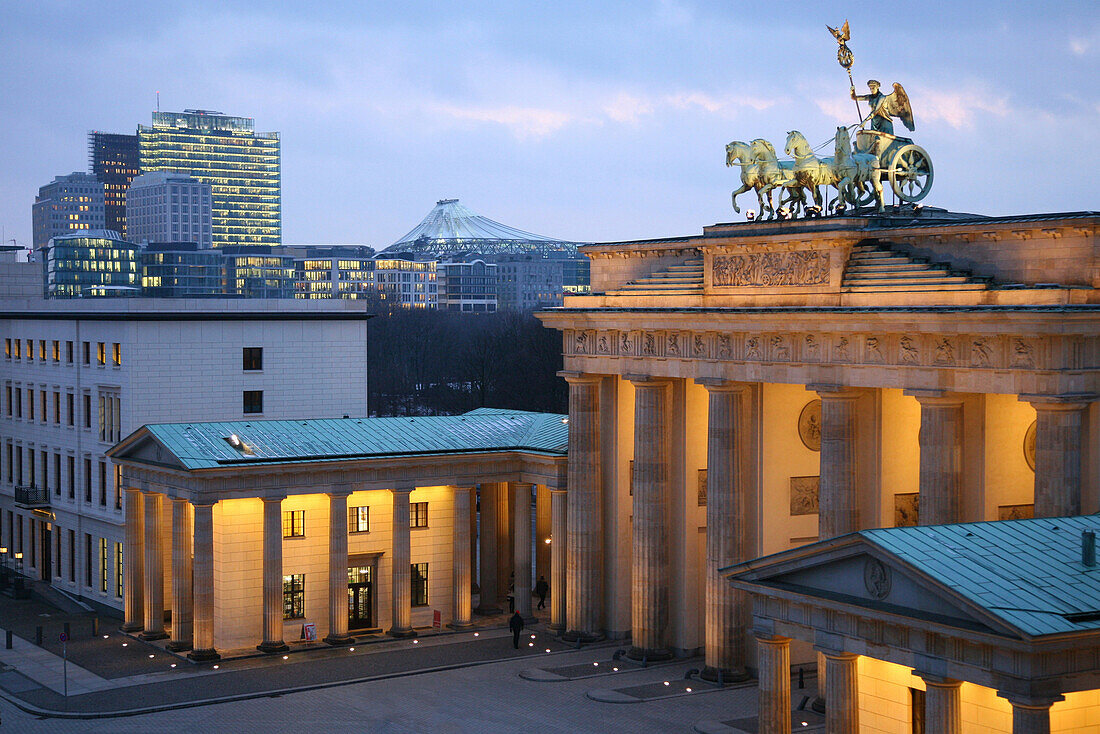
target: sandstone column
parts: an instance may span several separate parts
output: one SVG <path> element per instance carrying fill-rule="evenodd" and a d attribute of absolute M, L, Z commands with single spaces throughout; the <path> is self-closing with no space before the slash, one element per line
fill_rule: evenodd
<path fill-rule="evenodd" d="M 567 560 L 567 529 L 566 524 L 568 495 L 564 489 L 551 489 L 551 549 L 550 572 L 550 602 L 551 616 L 549 629 L 559 633 L 565 631 L 566 621 L 565 589 L 566 585 L 565 571 Z"/>
<path fill-rule="evenodd" d="M 498 557 L 497 550 L 497 494 L 500 490 L 498 483 L 481 483 L 480 488 L 480 527 L 479 538 L 480 548 L 479 581 L 480 595 L 476 614 L 489 616 L 501 613 L 501 608 L 497 602 L 498 595 L 497 572 Z"/>
<path fill-rule="evenodd" d="M 1080 515 L 1081 509 L 1082 426 L 1088 402 L 1055 396 L 1020 396 L 1035 407 L 1037 414 L 1035 458 L 1034 517 L 1050 517 Z"/>
<path fill-rule="evenodd" d="M 513 520 L 512 525 L 513 551 L 514 568 L 513 574 L 515 609 L 527 622 L 535 622 L 531 607 L 532 589 L 531 578 L 532 552 L 531 545 L 531 502 L 533 485 L 529 483 L 516 482 L 511 484 L 512 490 L 511 503 Z"/>
<path fill-rule="evenodd" d="M 348 633 L 348 506 L 347 501 L 350 491 L 346 486 L 340 487 L 334 486 L 328 494 L 329 500 L 329 526 L 328 598 L 329 616 L 329 633 L 323 640 L 330 645 L 344 645 L 355 641 Z"/>
<path fill-rule="evenodd" d="M 144 503 L 144 595 L 145 599 L 144 630 L 140 635 L 142 639 L 149 640 L 164 639 L 167 635 L 164 630 L 164 599 L 163 558 L 160 533 L 161 507 L 162 494 L 155 492 L 146 492 Z"/>
<path fill-rule="evenodd" d="M 826 731 L 830 734 L 859 734 L 858 668 L 857 664 L 859 656 L 854 654 L 823 651 L 826 661 Z"/>
<path fill-rule="evenodd" d="M 454 511 L 452 565 L 453 572 L 452 585 L 452 619 L 449 626 L 455 629 L 463 629 L 471 627 L 471 598 L 472 566 L 470 554 L 470 525 L 469 521 L 472 487 L 453 487 L 453 505 Z"/>
<path fill-rule="evenodd" d="M 563 371 L 563 376 L 569 384 L 569 458 L 567 479 L 570 495 L 567 505 L 566 631 L 562 638 L 568 641 L 594 641 L 601 638 L 602 572 L 602 493 L 600 417 L 600 377 Z"/>
<path fill-rule="evenodd" d="M 411 558 L 410 535 L 410 495 L 413 488 L 391 489 L 393 503 L 392 528 L 392 623 L 387 634 L 397 637 L 411 636 L 414 632 L 411 625 Z"/>
<path fill-rule="evenodd" d="M 1019 696 L 999 690 L 998 696 L 1005 698 L 1011 703 L 1013 715 L 1013 734 L 1050 734 L 1050 709 L 1053 703 L 1064 700 L 1064 696 L 1058 695 L 1043 697 Z"/>
<path fill-rule="evenodd" d="M 963 486 L 963 398 L 957 395 L 945 395 L 940 391 L 906 391 L 918 399 L 921 407 L 921 419 L 919 435 L 919 525 L 930 525 L 963 522 L 962 498 Z"/>
<path fill-rule="evenodd" d="M 738 625 L 738 618 L 745 599 L 744 593 L 731 587 L 728 581 L 719 575 L 719 569 L 742 561 L 741 542 L 744 530 L 745 489 L 742 476 L 740 423 L 743 409 L 745 386 L 716 380 L 696 380 L 707 387 L 709 394 L 707 461 L 707 505 L 705 631 L 705 665 L 702 675 L 705 679 L 727 681 L 746 679 L 743 631 Z"/>
<path fill-rule="evenodd" d="M 190 650 L 193 644 L 192 547 L 192 533 L 190 517 L 190 504 L 186 499 L 172 498 L 172 638 L 167 646 L 169 650 L 176 652 Z"/>
<path fill-rule="evenodd" d="M 789 638 L 757 635 L 756 639 L 757 643 L 759 691 L 759 731 L 777 734 L 791 734 L 790 663 Z"/>
<path fill-rule="evenodd" d="M 124 564 L 124 623 L 121 629 L 127 633 L 142 630 L 144 622 L 144 521 L 143 493 L 138 489 L 127 487 L 125 491 Z M 9 542 L 14 554 L 14 537 L 10 537 Z M 73 549 L 71 558 L 78 557 L 78 553 Z M 9 536 L 12 534 L 9 525 Z"/>
<path fill-rule="evenodd" d="M 857 391 L 847 388 L 828 386 L 817 386 L 816 390 L 822 401 L 819 501 L 819 539 L 823 540 L 861 529 L 856 481 L 856 404 L 860 395 Z"/>
<path fill-rule="evenodd" d="M 197 661 L 215 660 L 220 658 L 214 647 L 214 632 L 213 628 L 214 608 L 213 551 L 213 536 L 212 503 L 195 503 L 194 508 L 194 600 L 193 621 L 194 635 L 193 648 L 188 657 Z"/>
<path fill-rule="evenodd" d="M 632 572 L 632 646 L 627 654 L 634 659 L 660 660 L 672 657 L 667 645 L 671 576 L 669 554 L 670 436 L 669 415 L 671 384 L 666 380 L 656 380 L 646 377 L 631 377 L 635 389 Z"/>
<path fill-rule="evenodd" d="M 283 543 L 281 502 L 286 496 L 262 497 L 263 507 L 263 641 L 256 647 L 263 652 L 270 653 L 282 652 L 289 649 L 283 640 L 283 578 L 282 547 Z"/>
<path fill-rule="evenodd" d="M 960 734 L 962 730 L 960 689 L 962 681 L 936 676 L 916 673 L 923 679 L 926 685 L 925 708 L 925 729 L 930 732 L 942 732 L 942 734 Z"/>
<path fill-rule="evenodd" d="M 514 578 L 514 560 L 512 534 L 512 502 L 511 494 L 512 483 L 500 483 L 496 494 L 497 502 L 497 509 L 496 513 L 497 521 L 497 586 L 498 592 L 497 603 L 507 606 L 507 597 L 511 595 Z"/>

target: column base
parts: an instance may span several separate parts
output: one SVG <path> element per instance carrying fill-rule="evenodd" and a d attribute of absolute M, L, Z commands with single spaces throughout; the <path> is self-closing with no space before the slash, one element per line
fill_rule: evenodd
<path fill-rule="evenodd" d="M 663 648 L 653 649 L 642 648 L 631 646 L 626 654 L 627 658 L 634 661 L 657 662 L 672 659 L 673 655 L 671 651 Z"/>
<path fill-rule="evenodd" d="M 752 678 L 744 668 L 724 668 L 722 669 L 710 666 L 705 666 L 700 674 L 700 678 L 709 682 L 720 682 L 724 685 L 735 683 L 743 682 Z"/>
<path fill-rule="evenodd" d="M 128 623 L 123 625 L 118 629 L 125 633 L 133 633 L 142 631 L 144 627 L 142 623 Z"/>
<path fill-rule="evenodd" d="M 565 630 L 565 624 L 555 624 L 551 623 L 547 625 L 547 630 L 555 634 L 562 634 Z"/>
<path fill-rule="evenodd" d="M 171 641 L 166 645 L 166 649 L 171 652 L 182 652 L 191 650 L 193 646 L 192 643 L 185 641 Z"/>
<path fill-rule="evenodd" d="M 213 647 L 208 649 L 198 650 L 193 650 L 187 654 L 187 657 L 194 662 L 207 662 L 219 660 L 222 658 Z"/>
<path fill-rule="evenodd" d="M 392 628 L 385 633 L 388 635 L 397 638 L 406 638 L 415 636 L 415 630 L 410 628 L 402 629 Z"/>
<path fill-rule="evenodd" d="M 604 640 L 604 635 L 600 633 L 594 633 L 574 630 L 570 630 L 562 634 L 562 640 L 569 643 L 590 644 Z"/>
<path fill-rule="evenodd" d="M 163 630 L 158 631 L 154 630 L 155 631 L 148 631 L 142 632 L 137 636 L 144 641 L 151 641 L 169 638 L 169 635 Z"/>
<path fill-rule="evenodd" d="M 355 643 L 356 638 L 350 635 L 345 634 L 343 635 L 331 635 L 324 637 L 322 641 L 331 646 L 346 646 Z"/>
<path fill-rule="evenodd" d="M 492 605 L 480 606 L 473 610 L 473 613 L 482 616 L 495 616 L 503 613 L 503 607 Z"/>
<path fill-rule="evenodd" d="M 278 641 L 264 641 L 255 648 L 262 652 L 269 654 L 284 652 L 288 651 L 289 647 L 282 640 Z"/>
<path fill-rule="evenodd" d="M 448 628 L 459 631 L 472 629 L 475 626 L 470 622 L 459 623 L 457 622 L 452 622 L 447 624 Z"/>

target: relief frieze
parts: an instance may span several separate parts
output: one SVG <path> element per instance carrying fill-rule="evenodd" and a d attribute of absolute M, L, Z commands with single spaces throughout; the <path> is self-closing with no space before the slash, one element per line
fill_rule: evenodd
<path fill-rule="evenodd" d="M 806 251 L 752 253 L 714 257 L 712 266 L 713 284 L 717 286 L 754 286 L 758 287 L 807 286 L 828 284 L 830 277 L 830 258 L 828 252 L 805 250 Z"/>

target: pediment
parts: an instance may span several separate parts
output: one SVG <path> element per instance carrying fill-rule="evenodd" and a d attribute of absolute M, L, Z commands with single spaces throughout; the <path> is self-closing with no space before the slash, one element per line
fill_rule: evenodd
<path fill-rule="evenodd" d="M 993 614 L 956 593 L 950 587 L 922 574 L 915 568 L 871 545 L 862 543 L 842 549 L 825 550 L 793 562 L 782 563 L 771 569 L 757 569 L 751 583 L 796 593 L 812 599 L 862 607 L 871 615 L 900 615 L 954 627 L 1020 638 L 1020 632 Z"/>
<path fill-rule="evenodd" d="M 186 468 L 172 452 L 158 441 L 150 433 L 139 437 L 123 449 L 113 454 L 113 457 L 119 460 L 128 460 L 140 463 L 153 464 L 178 469 Z"/>

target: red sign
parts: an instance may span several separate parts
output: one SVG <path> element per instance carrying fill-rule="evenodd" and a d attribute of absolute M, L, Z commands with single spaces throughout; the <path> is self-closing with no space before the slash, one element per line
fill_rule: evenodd
<path fill-rule="evenodd" d="M 442 624 L 441 621 L 441 612 L 438 610 L 433 610 L 433 629 L 441 629 Z"/>

